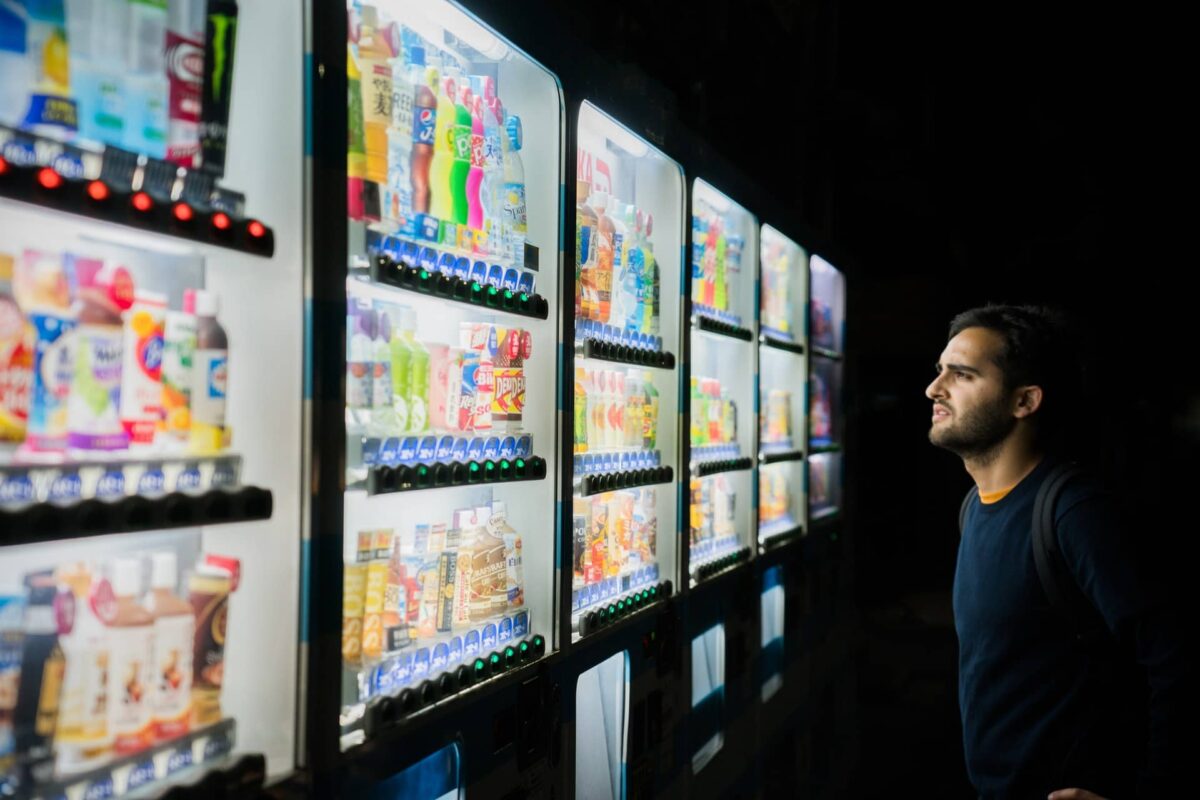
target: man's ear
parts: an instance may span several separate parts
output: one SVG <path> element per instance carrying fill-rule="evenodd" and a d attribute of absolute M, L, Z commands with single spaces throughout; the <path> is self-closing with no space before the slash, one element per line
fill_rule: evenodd
<path fill-rule="evenodd" d="M 1016 418 L 1024 418 L 1030 416 L 1040 408 L 1043 400 L 1043 392 L 1041 386 L 1019 386 L 1014 395 L 1013 413 Z"/>

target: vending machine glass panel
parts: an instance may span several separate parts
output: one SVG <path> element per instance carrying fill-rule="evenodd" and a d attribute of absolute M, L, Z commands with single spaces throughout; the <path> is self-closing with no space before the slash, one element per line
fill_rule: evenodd
<path fill-rule="evenodd" d="M 785 594 L 782 565 L 776 565 L 763 572 L 761 599 L 761 649 L 762 677 L 761 696 L 762 702 L 766 702 L 782 687 L 784 664 L 784 632 Z"/>
<path fill-rule="evenodd" d="M 725 714 L 724 701 L 725 659 L 725 627 L 720 623 L 694 638 L 691 645 L 692 677 L 692 707 L 688 728 L 693 773 L 699 773 L 722 748 L 724 741 Z"/>
<path fill-rule="evenodd" d="M 622 800 L 625 796 L 625 770 L 628 708 L 629 655 L 623 650 L 580 675 L 576 689 L 575 756 L 575 797 L 581 800 Z"/>

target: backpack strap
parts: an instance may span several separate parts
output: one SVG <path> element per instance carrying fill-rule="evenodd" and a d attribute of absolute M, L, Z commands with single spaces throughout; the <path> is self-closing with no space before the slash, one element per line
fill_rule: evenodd
<path fill-rule="evenodd" d="M 1099 614 L 1078 585 L 1063 556 L 1056 533 L 1056 505 L 1067 484 L 1083 472 L 1075 463 L 1063 463 L 1053 467 L 1039 488 L 1034 504 L 1032 534 L 1033 556 L 1040 583 L 1051 606 L 1080 642 L 1091 643 L 1102 638 L 1108 633 Z"/>

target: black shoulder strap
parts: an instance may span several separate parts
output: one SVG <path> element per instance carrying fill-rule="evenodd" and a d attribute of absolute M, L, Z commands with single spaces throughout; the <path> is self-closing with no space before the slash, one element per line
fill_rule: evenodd
<path fill-rule="evenodd" d="M 973 498 L 977 496 L 978 492 L 978 486 L 972 485 L 963 500 L 960 508 L 959 517 L 959 530 L 961 536 L 965 528 L 967 512 Z"/>
<path fill-rule="evenodd" d="M 1039 580 L 1051 606 L 1080 642 L 1091 642 L 1103 637 L 1106 631 L 1096 609 L 1080 588 L 1066 563 L 1060 548 L 1055 525 L 1055 506 L 1067 484 L 1082 473 L 1079 466 L 1072 463 L 1063 463 L 1053 467 L 1039 488 L 1034 504 L 1032 534 L 1033 557 Z"/>

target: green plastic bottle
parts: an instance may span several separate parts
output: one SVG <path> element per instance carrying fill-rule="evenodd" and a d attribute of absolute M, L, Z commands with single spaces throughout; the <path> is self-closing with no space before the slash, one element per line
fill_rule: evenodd
<path fill-rule="evenodd" d="M 411 350 L 402 333 L 397 327 L 394 332 L 388 345 L 391 368 L 392 392 L 392 406 L 398 432 L 407 432 L 409 428 L 409 408 L 411 377 Z M 411 311 L 402 307 L 395 313 L 399 325 L 404 318 L 404 314 Z"/>
<path fill-rule="evenodd" d="M 415 339 L 416 316 L 411 308 L 404 308 L 401 313 L 400 336 L 409 353 L 408 420 L 407 433 L 423 433 L 428 427 L 429 380 L 430 359 L 428 351 Z"/>
<path fill-rule="evenodd" d="M 644 373 L 643 388 L 645 399 L 643 409 L 643 441 L 645 449 L 652 450 L 657 447 L 657 437 L 659 406 L 659 393 L 654 384 L 653 374 L 648 371 Z"/>
<path fill-rule="evenodd" d="M 467 197 L 466 184 L 470 167 L 470 143 L 472 120 L 470 109 L 473 103 L 473 97 L 469 84 L 465 80 L 457 86 L 459 94 L 455 104 L 455 123 L 453 129 L 453 140 L 454 151 L 450 177 L 453 211 L 453 221 L 460 225 L 467 225 L 469 208 Z"/>

